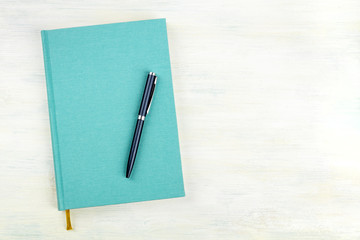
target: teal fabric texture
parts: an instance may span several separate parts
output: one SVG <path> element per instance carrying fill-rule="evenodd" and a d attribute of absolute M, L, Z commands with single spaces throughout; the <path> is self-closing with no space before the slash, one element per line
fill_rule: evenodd
<path fill-rule="evenodd" d="M 177 197 L 185 196 L 183 181 L 174 98 L 165 18 L 150 20 L 41 31 L 42 39 L 47 90 L 56 184 L 59 210 L 71 209 Z M 158 77 L 156 88 L 150 111 L 146 118 L 134 168 L 130 179 L 125 178 L 127 162 L 141 100 L 148 72 L 155 72 Z"/>

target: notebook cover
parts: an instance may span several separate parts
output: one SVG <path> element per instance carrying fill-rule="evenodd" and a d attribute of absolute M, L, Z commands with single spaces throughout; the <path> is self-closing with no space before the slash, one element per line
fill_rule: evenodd
<path fill-rule="evenodd" d="M 150 20 L 41 31 L 42 38 L 50 120 L 57 193 L 59 210 L 179 197 L 184 196 L 184 191 L 174 99 L 165 19 Z M 134 168 L 130 179 L 125 178 L 127 162 L 141 100 L 148 72 L 155 72 L 158 77 L 157 85 L 149 114 L 146 119 Z"/>

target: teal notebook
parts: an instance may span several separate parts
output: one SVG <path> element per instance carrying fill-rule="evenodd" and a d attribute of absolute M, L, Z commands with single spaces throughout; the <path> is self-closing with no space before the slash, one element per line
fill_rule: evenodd
<path fill-rule="evenodd" d="M 53 155 L 55 170 L 58 205 L 59 210 L 169 198 L 184 196 L 184 191 L 173 90 L 165 19 L 150 20 L 41 31 L 42 38 L 50 120 Z M 146 119 L 133 171 L 130 179 L 125 178 L 127 162 L 140 104 L 148 72 L 155 72 L 158 77 L 156 89 L 149 114 Z"/>

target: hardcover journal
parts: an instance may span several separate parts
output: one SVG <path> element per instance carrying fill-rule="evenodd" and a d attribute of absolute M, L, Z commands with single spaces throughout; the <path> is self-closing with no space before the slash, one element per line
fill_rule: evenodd
<path fill-rule="evenodd" d="M 151 20 L 41 31 L 44 58 L 53 154 L 55 169 L 58 209 L 62 210 L 177 197 L 184 197 L 184 191 L 173 90 L 165 19 Z M 127 162 L 140 102 L 148 72 L 155 72 L 158 77 L 156 90 L 142 135 L 133 172 L 130 179 L 125 178 Z"/>

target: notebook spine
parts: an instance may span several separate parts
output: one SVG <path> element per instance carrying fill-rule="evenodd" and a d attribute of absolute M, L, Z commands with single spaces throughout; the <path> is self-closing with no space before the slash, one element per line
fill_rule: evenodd
<path fill-rule="evenodd" d="M 48 36 L 47 31 L 41 31 L 43 51 L 45 71 L 47 91 L 49 113 L 51 134 L 52 144 L 53 157 L 55 173 L 56 186 L 58 207 L 59 210 L 65 210 L 64 201 L 64 193 L 63 189 L 62 176 L 60 156 L 58 136 L 57 131 L 57 127 L 55 105 L 53 86 L 52 71 L 51 66 L 50 51 L 48 41 Z"/>

